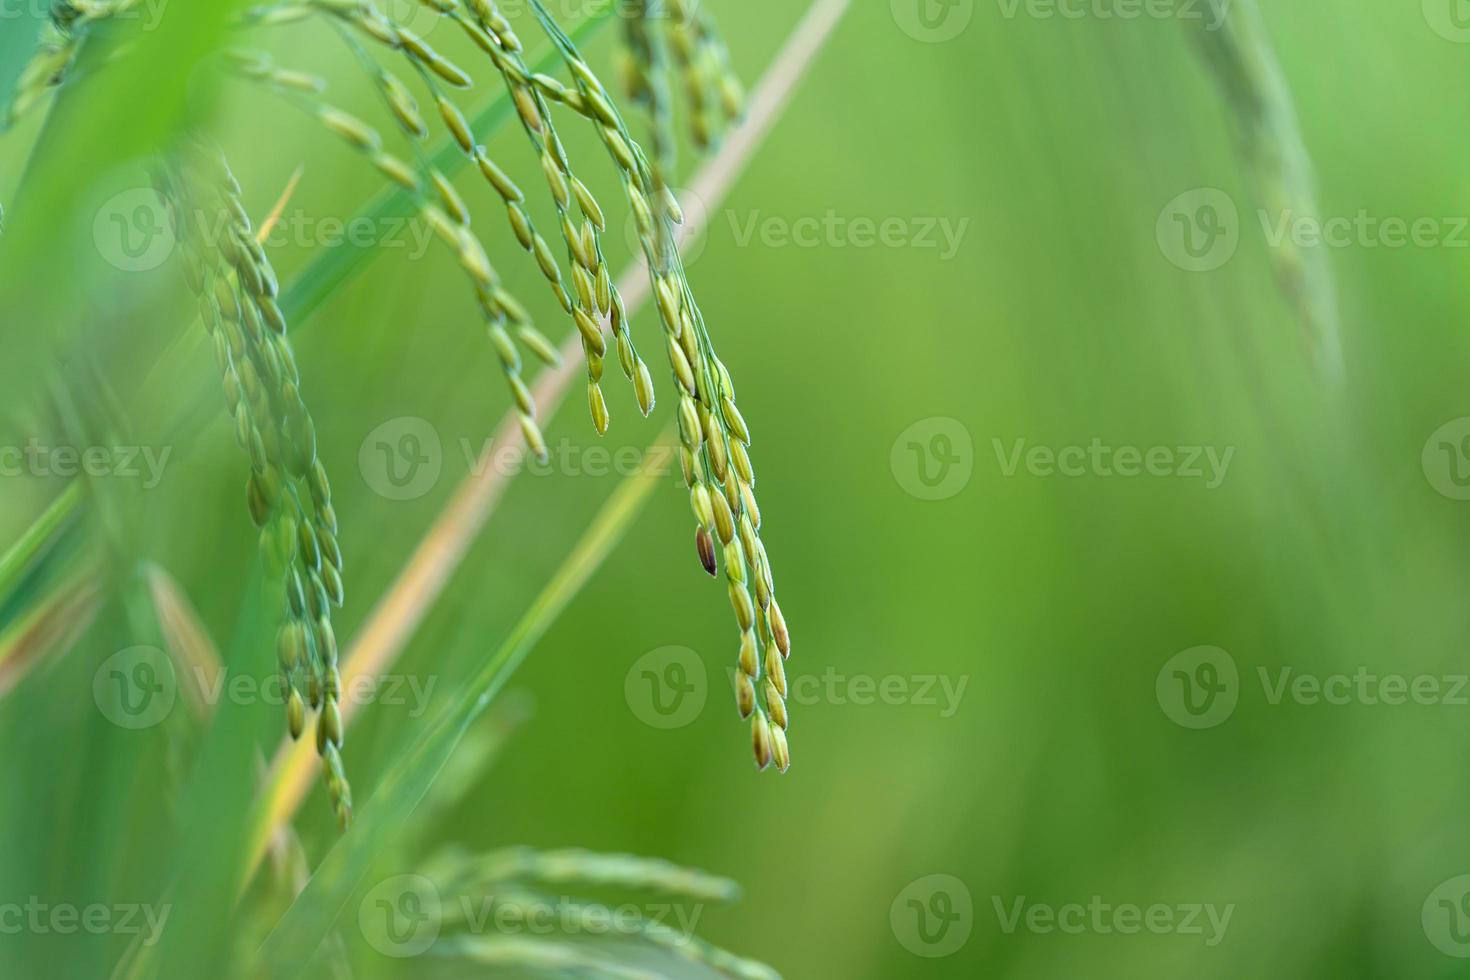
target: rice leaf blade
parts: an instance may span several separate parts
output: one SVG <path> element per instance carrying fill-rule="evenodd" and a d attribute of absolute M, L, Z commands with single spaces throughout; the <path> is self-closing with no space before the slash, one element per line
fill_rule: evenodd
<path fill-rule="evenodd" d="M 651 466 L 626 479 L 611 496 L 563 564 L 504 641 L 500 649 L 464 687 L 457 700 L 445 707 L 423 736 L 399 757 L 341 840 L 330 851 L 315 874 L 260 949 L 260 963 L 269 975 L 289 978 L 301 975 L 377 856 L 404 829 L 467 730 L 621 538 L 650 495 L 659 478 Z"/>

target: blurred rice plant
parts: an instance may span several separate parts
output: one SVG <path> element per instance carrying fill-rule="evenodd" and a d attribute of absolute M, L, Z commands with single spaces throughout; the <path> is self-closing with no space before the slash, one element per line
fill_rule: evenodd
<path fill-rule="evenodd" d="M 158 727 L 166 748 L 159 770 L 144 775 L 143 761 L 89 721 L 106 753 L 128 760 L 105 785 L 72 788 L 87 806 L 116 814 L 116 833 L 131 827 L 133 857 L 118 868 L 67 862 L 61 894 L 147 894 L 164 914 L 145 941 L 102 936 L 69 945 L 58 959 L 51 936 L 8 948 L 2 960 L 20 976 L 47 960 L 65 963 L 62 975 L 166 976 L 201 975 L 359 975 L 362 951 L 336 927 L 338 915 L 394 842 L 410 840 L 416 812 L 488 703 L 621 536 L 655 484 L 650 470 L 624 482 L 495 656 L 485 663 L 379 777 L 360 818 L 313 871 L 289 822 L 299 797 L 280 809 L 275 789 L 289 762 L 266 769 L 262 724 L 220 693 L 231 672 L 258 676 L 274 606 L 255 574 L 240 599 L 234 636 L 216 645 L 182 583 L 152 562 L 137 501 L 96 480 L 73 478 L 0 560 L 0 606 L 8 610 L 1 663 L 6 691 L 42 691 L 93 669 L 95 652 L 112 635 L 166 648 L 170 657 L 151 660 L 138 645 L 118 652 L 98 671 L 96 684 L 121 688 L 115 722 L 126 729 L 131 678 L 151 693 L 164 680 L 189 708 Z M 128 59 L 161 43 L 128 23 L 135 4 L 60 4 L 51 11 L 52 46 L 28 63 L 36 39 L 0 48 L 7 97 L 18 78 L 27 87 L 20 105 L 44 119 L 39 144 L 54 153 L 67 110 L 86 114 L 97 72 L 127 72 Z M 431 863 L 465 890 L 500 890 L 501 904 L 522 909 L 559 901 L 583 926 L 612 912 L 594 899 L 570 900 L 536 892 L 519 879 L 689 891 L 727 902 L 734 885 L 660 862 L 571 851 L 539 857 L 520 851 L 472 864 L 448 851 Z M 138 441 L 92 424 L 128 425 L 159 382 L 175 387 L 162 369 L 197 359 L 175 341 L 143 345 L 126 366 L 143 376 L 117 378 L 123 398 L 73 363 L 69 350 L 86 340 L 88 328 L 78 323 L 76 332 L 37 330 L 29 342 L 62 365 L 50 386 L 59 408 L 55 444 L 93 447 Z M 620 931 L 624 946 L 674 954 L 657 975 L 773 976 L 771 969 L 653 921 L 633 919 Z M 626 951 L 579 952 L 549 939 L 480 937 L 439 944 L 440 955 L 544 968 L 594 965 L 630 976 L 650 971 L 616 966 Z M 305 318 L 362 268 L 368 251 L 327 254 L 279 291 L 288 313 Z M 285 317 L 272 313 L 277 287 L 272 272 L 241 293 L 216 291 L 227 315 L 213 323 L 217 335 L 245 324 L 257 304 L 268 327 L 284 331 Z M 225 7 L 185 31 L 191 42 L 165 52 L 160 81 L 193 69 L 230 12 Z M 787 52 L 781 82 L 790 84 L 816 53 L 846 2 L 818 3 L 826 27 Z M 263 18 L 285 24 L 312 13 L 377 15 L 370 3 L 280 5 Z M 38 884 L 61 852 L 40 850 L 0 874 L 0 885 Z M 27 299 L 26 312 L 42 323 L 67 317 L 56 301 L 31 303 L 18 264 L 9 266 L 6 290 Z M 187 122 L 166 105 L 155 122 L 156 152 L 167 154 L 171 127 L 188 130 L 208 122 L 192 105 Z M 8 251 L 40 232 L 31 204 L 44 193 L 28 183 L 18 188 L 21 221 Z M 504 92 L 475 114 L 485 136 L 509 118 L 515 99 Z M 26 741 L 26 709 L 13 693 L 6 711 L 6 740 Z M 238 229 L 252 228 L 233 177 L 225 174 L 223 198 Z M 380 194 L 365 210 L 369 219 L 394 213 L 406 203 L 401 189 Z M 572 35 L 584 40 L 609 20 L 610 4 L 599 4 Z M 120 859 L 116 839 L 71 843 L 68 849 Z M 145 296 L 167 322 L 188 324 L 176 300 Z M 482 741 L 455 779 L 475 780 L 490 755 Z M 256 398 L 251 373 L 225 372 L 246 396 Z M 292 196 L 289 186 L 257 236 L 261 242 Z M 256 876 L 256 840 L 269 855 L 271 875 Z M 751 129 L 763 133 L 781 104 L 776 100 Z M 199 412 L 190 404 L 178 420 L 186 428 L 199 425 Z M 258 776 L 266 782 L 257 806 L 245 806 Z M 747 160 L 753 140 L 738 143 L 731 159 Z M 60 792 L 32 816 L 53 812 L 66 793 Z M 482 22 L 494 23 L 491 4 L 474 7 Z M 395 38 L 432 63 L 428 47 Z M 80 560 L 99 541 L 100 565 Z M 32 819 L 12 824 L 43 840 Z M 310 460 L 316 445 L 291 437 Z M 74 657 L 65 654 L 79 636 L 87 641 Z M 460 160 L 442 143 L 436 158 Z M 574 42 L 557 33 L 563 57 Z M 554 80 L 539 75 L 537 85 L 553 91 Z M 236 252 L 259 244 L 236 238 Z M 136 309 L 117 324 L 136 322 Z"/>

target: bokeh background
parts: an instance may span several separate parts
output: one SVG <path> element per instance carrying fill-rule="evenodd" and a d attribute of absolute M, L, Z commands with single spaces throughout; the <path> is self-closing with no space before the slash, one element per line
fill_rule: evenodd
<path fill-rule="evenodd" d="M 739 904 L 701 909 L 700 933 L 793 977 L 1444 977 L 1465 975 L 1470 948 L 1470 684 L 1470 489 L 1470 283 L 1469 38 L 1453 3 L 1264 4 L 1263 12 L 1317 174 L 1319 216 L 1355 219 L 1347 240 L 1324 246 L 1341 312 L 1346 378 L 1326 383 L 1311 369 L 1234 141 L 1232 117 L 1194 43 L 1189 2 L 1121 18 L 1125 4 L 862 1 L 849 10 L 762 149 L 711 215 L 689 272 L 751 425 L 768 548 L 793 638 L 792 771 L 756 773 L 728 688 L 737 646 L 723 587 L 699 573 L 684 492 L 670 472 L 625 538 L 530 654 L 493 719 L 519 718 L 491 764 L 465 777 L 461 795 L 407 823 L 365 885 L 414 869 L 413 853 L 522 844 L 646 853 L 730 875 L 745 887 Z M 244 465 L 219 406 L 208 352 L 180 338 L 190 303 L 168 274 L 128 279 L 100 262 L 90 233 L 97 208 L 137 173 L 128 160 L 197 96 L 186 56 L 210 34 L 185 22 L 164 56 L 59 110 L 31 162 L 40 218 L 17 193 L 40 119 L 0 140 L 0 198 L 11 217 L 4 284 L 8 445 L 33 435 L 51 350 L 90 351 L 116 381 L 140 444 L 172 449 L 160 484 L 126 496 L 121 530 L 86 524 L 82 537 L 167 569 L 241 674 L 270 671 L 269 623 L 251 622 L 259 561 L 243 501 Z M 131 732 L 104 719 L 90 693 L 99 664 L 147 631 L 148 614 L 112 598 L 78 644 L 31 671 L 0 703 L 8 782 L 0 902 L 169 901 L 169 854 L 230 852 L 209 822 L 249 801 L 255 769 L 239 746 L 273 748 L 282 718 L 274 705 L 237 705 L 210 734 L 179 719 Z M 452 258 L 410 244 L 379 256 L 301 331 L 296 348 L 337 497 L 349 575 L 338 635 L 350 638 L 447 501 L 507 405 L 493 355 Z M 639 419 L 629 390 L 611 383 L 613 431 L 597 441 L 576 391 L 546 430 L 572 462 L 519 476 L 394 672 L 430 686 L 429 716 L 497 649 L 621 479 L 586 473 L 588 447 L 643 449 L 673 414 L 667 385 L 655 420 Z M 353 214 L 378 185 L 359 159 L 286 105 L 227 90 L 215 120 L 256 215 L 305 167 L 289 210 L 307 230 Z M 0 938 L 17 976 L 106 976 L 128 939 L 21 931 Z M 802 3 L 711 1 L 743 78 L 758 79 L 804 11 Z M 370 704 L 351 727 L 348 760 L 362 802 L 426 719 L 412 704 Z M 1181 268 L 1170 203 L 1204 188 L 1234 204 L 1235 251 L 1206 272 Z M 411 500 L 384 496 L 371 433 L 430 432 L 438 474 Z M 250 925 L 214 883 L 193 891 L 196 934 L 175 962 L 216 966 Z M 269 39 L 282 64 L 311 64 L 366 115 L 372 99 L 327 34 L 291 29 Z M 364 942 L 353 899 L 337 925 L 358 976 L 474 975 L 432 958 L 391 959 Z M 704 702 L 665 728 L 645 697 L 642 671 L 674 656 Z M 66 486 L 60 479 L 6 478 L 0 527 L 13 540 Z M 503 237 L 485 235 L 509 283 L 558 339 L 564 330 L 535 271 Z M 1090 462 L 1069 476 L 1031 455 L 1096 444 L 1159 461 L 1132 477 Z M 297 822 L 313 864 L 336 840 L 319 786 Z M 271 254 L 286 281 L 319 247 L 310 230 L 284 235 Z M 535 164 L 509 129 L 495 139 L 529 185 Z M 1384 222 L 1425 219 L 1419 243 L 1385 244 Z M 175 443 L 167 422 L 182 405 L 207 423 Z M 466 174 L 460 188 L 496 222 L 489 190 Z M 611 31 L 588 46 L 596 67 L 612 67 Z M 588 167 L 595 192 L 616 202 L 614 174 Z M 26 603 L 0 608 L 13 641 Z M 220 873 L 189 863 L 184 880 L 214 882 Z M 623 235 L 609 234 L 615 267 L 628 257 Z M 586 131 L 569 148 L 600 163 Z M 239 763 L 213 769 L 204 741 Z M 654 360 L 653 320 L 635 318 Z"/>

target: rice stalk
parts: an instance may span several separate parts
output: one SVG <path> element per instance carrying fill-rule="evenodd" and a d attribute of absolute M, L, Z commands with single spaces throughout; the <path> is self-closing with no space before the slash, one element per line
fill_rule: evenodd
<path fill-rule="evenodd" d="M 453 253 L 470 281 L 487 324 L 488 332 L 519 414 L 520 426 L 539 457 L 545 459 L 545 443 L 536 420 L 536 406 L 522 375 L 522 360 L 511 329 L 527 349 L 549 364 L 558 358 L 550 343 L 535 329 L 521 304 L 508 292 L 490 261 L 484 247 L 470 227 L 470 214 L 445 174 L 418 155 L 412 165 L 384 151 L 380 135 L 369 124 L 319 98 L 326 83 L 304 73 L 278 68 L 265 56 L 247 56 L 236 60 L 243 75 L 263 84 L 297 106 L 370 161 L 380 171 L 401 186 L 416 203 L 417 213 Z M 415 101 L 400 81 L 380 66 L 350 38 L 344 36 L 372 78 L 401 129 L 412 137 L 428 133 Z M 440 94 L 440 104 L 447 117 L 454 118 L 461 132 L 469 132 L 462 113 Z M 432 185 L 438 200 L 431 200 L 424 188 Z"/>
<path fill-rule="evenodd" d="M 664 329 L 671 370 L 680 397 L 678 412 L 682 470 L 697 521 L 696 548 L 703 568 L 712 575 L 717 573 L 716 541 L 723 555 L 729 596 L 740 634 L 736 696 L 740 716 L 750 719 L 753 754 L 761 769 L 773 763 L 783 772 L 790 766 L 784 661 L 790 654 L 790 635 L 775 594 L 769 559 L 759 534 L 761 517 L 754 493 L 755 476 L 748 450 L 752 435 L 737 406 L 731 375 L 717 356 L 683 267 L 673 228 L 682 217 L 671 193 L 658 186 L 646 157 L 632 138 L 599 79 L 539 0 L 532 0 L 533 11 L 571 72 L 581 97 L 597 116 L 598 134 L 619 170 L 651 276 L 652 290 Z"/>
<path fill-rule="evenodd" d="M 86 28 L 93 20 L 100 19 L 105 14 L 84 15 L 63 3 L 53 6 L 48 19 L 42 25 L 36 49 L 16 80 L 14 91 L 0 114 L 0 133 L 10 129 L 31 110 L 41 103 L 48 94 L 62 83 L 80 51 Z"/>
<path fill-rule="evenodd" d="M 480 533 L 508 484 L 503 470 L 485 464 L 466 477 L 386 593 L 374 607 L 350 649 L 344 665 L 344 677 L 369 676 L 390 669 Z M 691 181 L 699 196 L 712 207 L 722 200 L 781 114 L 804 73 L 809 68 L 848 8 L 848 0 L 818 0 L 810 9 L 752 93 L 749 116 Z M 279 752 L 271 770 L 276 774 L 265 806 L 267 827 L 288 821 L 305 796 L 307 759 L 288 747 Z M 571 375 L 568 360 L 545 374 L 537 381 L 536 400 L 554 410 Z M 629 270 L 619 281 L 630 308 L 636 309 L 650 296 L 649 278 L 634 275 L 642 270 Z M 700 233 L 708 212 L 696 212 L 694 219 L 680 226 L 676 235 L 683 242 Z M 507 420 L 496 429 L 491 445 L 514 444 L 516 433 L 514 422 Z M 258 837 L 249 867 L 256 867 L 265 837 Z M 579 342 L 575 333 L 567 346 L 574 348 Z"/>
<path fill-rule="evenodd" d="M 670 48 L 683 77 L 685 95 L 689 105 L 691 133 L 694 144 L 701 150 L 707 149 L 717 138 L 724 125 L 738 118 L 742 112 L 744 96 L 740 83 L 731 65 L 728 52 L 705 5 L 694 0 L 661 0 L 667 6 Z"/>
<path fill-rule="evenodd" d="M 657 28 L 664 15 L 662 0 L 629 0 L 624 19 L 624 54 L 623 58 L 624 88 L 631 102 L 639 107 L 647 118 L 649 136 L 647 142 L 655 180 L 665 187 L 677 168 L 677 146 L 674 128 L 672 101 L 668 83 L 668 57 L 665 40 Z"/>
<path fill-rule="evenodd" d="M 11 97 L 0 105 L 0 135 L 13 127 L 17 122 L 41 103 L 50 92 L 61 85 L 72 71 L 89 30 L 98 23 L 129 14 L 140 5 L 141 0 L 52 0 L 46 19 L 42 24 L 35 51 L 17 79 Z M 122 57 L 124 48 L 110 54 L 111 59 Z M 7 23 L 15 18 L 13 14 L 6 14 Z"/>
<path fill-rule="evenodd" d="M 521 56 L 522 44 L 494 0 L 466 0 L 472 19 L 450 13 L 491 61 L 510 92 L 527 137 L 541 161 L 542 170 L 556 210 L 572 270 L 571 316 L 582 335 L 584 357 L 587 367 L 587 393 L 590 416 L 599 435 L 606 433 L 610 418 L 601 384 L 606 343 L 602 323 L 609 322 L 617 349 L 618 363 L 626 378 L 633 383 L 640 409 L 646 417 L 655 406 L 651 377 L 633 342 L 626 309 L 603 255 L 601 236 L 607 225 L 604 212 L 584 183 L 575 174 L 551 117 L 548 97 L 586 112 L 588 108 L 579 95 L 575 100 L 559 82 L 531 71 Z"/>
<path fill-rule="evenodd" d="M 379 251 L 347 244 L 317 253 L 300 275 L 282 290 L 278 304 L 289 314 L 290 326 L 297 329 L 312 322 L 312 317 L 335 291 L 365 267 L 367 259 Z M 72 519 L 83 505 L 80 481 L 73 479 L 59 497 L 26 530 L 8 554 L 0 557 L 0 607 L 11 601 L 25 570 L 11 559 L 17 554 L 34 554 L 56 545 L 67 529 L 75 526 Z M 387 217 L 406 217 L 418 212 L 410 203 L 408 193 L 399 185 L 389 183 L 354 219 L 373 223 Z M 481 134 L 489 135 L 510 117 L 509 94 L 501 93 L 489 99 L 472 117 Z M 578 39 L 588 40 L 611 21 L 612 0 L 599 0 L 573 32 Z M 427 154 L 434 166 L 450 176 L 464 163 L 463 156 L 454 145 L 442 145 Z M 181 409 L 172 430 L 174 438 L 183 438 L 207 416 L 192 404 Z M 549 69 L 559 58 L 553 50 L 540 55 L 535 66 L 538 71 Z M 522 336 L 529 346 L 533 338 Z"/>
<path fill-rule="evenodd" d="M 1318 215 L 1314 168 L 1298 122 L 1291 94 L 1255 0 L 1209 0 L 1213 13 L 1199 22 L 1222 25 L 1216 31 L 1192 26 L 1199 49 L 1230 111 L 1239 159 L 1258 205 L 1271 214 Z M 1304 346 L 1320 378 L 1334 387 L 1342 382 L 1344 370 L 1341 328 L 1332 268 L 1324 249 L 1303 249 L 1289 238 L 1271 247 L 1270 257 L 1278 283 L 1301 324 Z"/>
<path fill-rule="evenodd" d="M 435 715 L 416 742 L 399 756 L 379 785 L 359 819 L 323 861 L 306 888 L 261 947 L 258 959 L 270 976 L 297 977 L 305 964 L 295 955 L 301 948 L 314 948 L 378 854 L 419 805 L 471 723 L 497 694 L 558 616 L 618 542 L 648 498 L 658 478 L 655 468 L 646 468 L 620 484 L 608 498 L 574 548 L 502 642 L 501 646 L 456 693 L 456 697 Z M 247 877 L 258 864 L 273 828 L 288 819 L 299 799 L 293 774 L 300 771 L 299 755 L 279 757 L 253 820 Z M 241 891 L 248 881 L 238 881 Z"/>
<path fill-rule="evenodd" d="M 268 576 L 284 588 L 283 620 L 277 635 L 277 659 L 287 694 L 288 730 L 294 739 L 304 733 L 309 708 L 316 713 L 315 740 L 338 821 L 344 828 L 351 818 L 351 795 L 340 753 L 343 742 L 337 645 L 330 610 L 343 604 L 343 565 L 329 480 L 317 456 L 316 428 L 301 392 L 301 380 L 280 307 L 275 273 L 240 201 L 238 184 L 219 150 L 197 143 L 190 145 L 162 180 L 164 191 L 175 204 L 175 222 L 187 284 L 199 299 L 200 318 L 214 343 L 227 409 L 234 420 L 237 440 L 250 460 L 250 475 L 246 485 L 246 507 L 258 530 Z"/>

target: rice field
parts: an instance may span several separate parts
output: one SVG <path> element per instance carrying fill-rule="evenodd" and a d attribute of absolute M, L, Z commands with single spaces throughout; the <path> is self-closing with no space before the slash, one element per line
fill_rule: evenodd
<path fill-rule="evenodd" d="M 162 0 L 73 0 L 0 9 L 0 738 L 11 786 L 0 798 L 0 975 L 22 977 L 1451 977 L 1470 954 L 1469 616 L 1470 572 L 1470 185 L 1464 178 L 1470 29 L 1452 0 L 1413 4 L 1075 0 L 748 0 L 336 0 L 178 5 Z"/>

